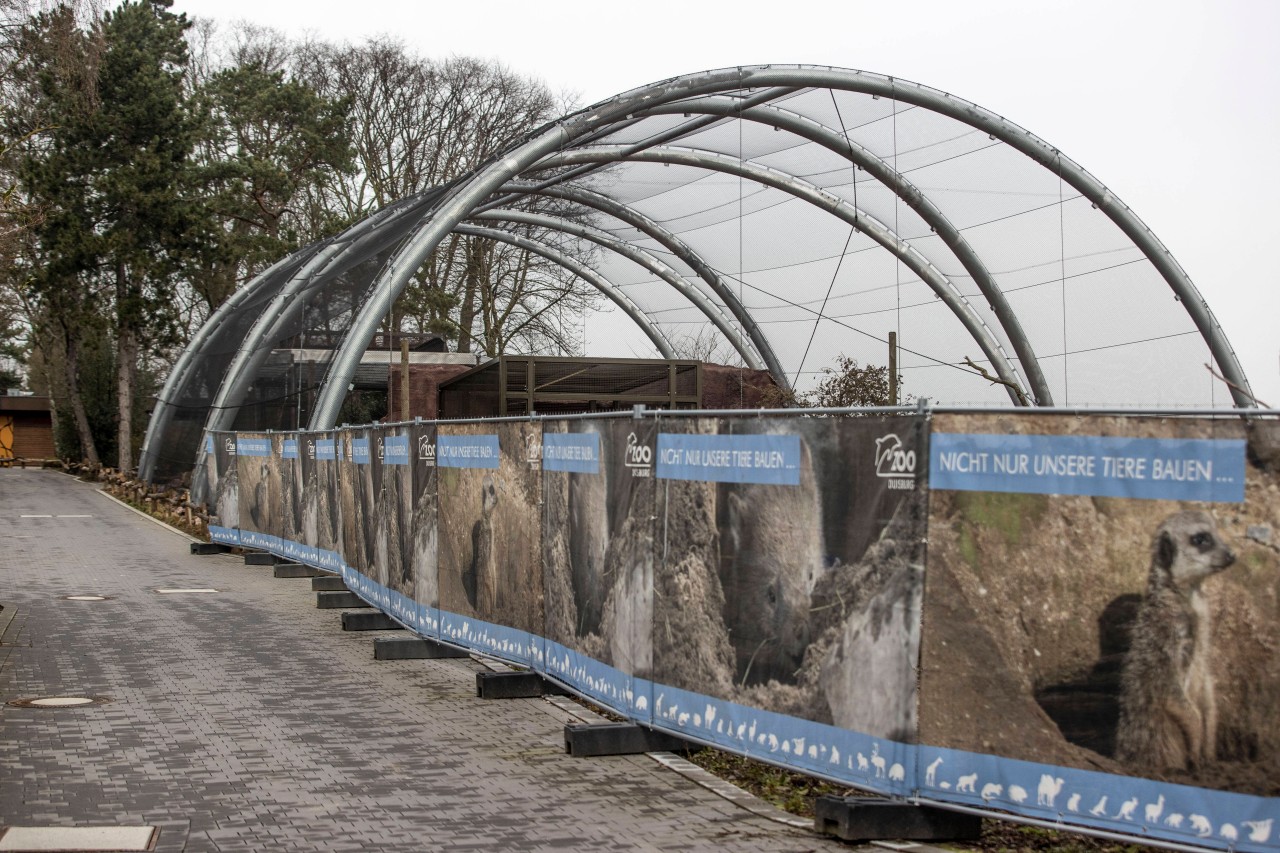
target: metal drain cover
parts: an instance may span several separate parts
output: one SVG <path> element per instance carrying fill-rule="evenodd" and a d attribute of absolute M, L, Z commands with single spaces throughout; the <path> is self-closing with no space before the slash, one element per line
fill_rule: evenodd
<path fill-rule="evenodd" d="M 11 706 L 30 708 L 67 708 L 82 707 L 97 704 L 103 704 L 110 701 L 107 697 L 69 696 L 49 696 L 12 700 L 6 703 Z M 6 849 L 0 846 L 0 850 Z"/>

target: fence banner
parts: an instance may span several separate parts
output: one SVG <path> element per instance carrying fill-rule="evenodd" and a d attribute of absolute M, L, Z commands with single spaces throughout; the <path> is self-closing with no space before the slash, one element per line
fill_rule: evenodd
<path fill-rule="evenodd" d="M 300 506 L 299 501 L 302 495 L 299 444 L 296 435 L 276 433 L 272 435 L 276 477 L 269 494 L 274 504 L 280 508 L 274 532 L 280 539 L 281 555 L 293 560 L 297 559 L 295 546 L 293 555 L 286 553 L 292 543 L 301 543 Z"/>
<path fill-rule="evenodd" d="M 547 666 L 555 677 L 606 706 L 626 708 L 635 720 L 649 720 L 652 695 L 637 691 L 634 676 L 651 673 L 654 552 L 653 422 L 632 420 L 576 421 L 545 424 L 540 446 L 531 450 L 530 458 L 540 460 L 543 471 L 543 571 L 546 619 L 544 634 L 548 642 Z"/>
<path fill-rule="evenodd" d="M 402 533 L 403 546 L 406 550 L 403 566 L 412 579 L 412 589 L 405 589 L 405 595 L 412 599 L 417 631 L 423 636 L 435 639 L 439 638 L 439 580 L 437 502 L 437 471 L 435 463 L 436 430 L 433 424 L 418 424 L 395 431 L 395 436 L 404 438 L 407 443 L 408 467 L 410 475 L 411 498 L 407 508 L 406 528 Z"/>
<path fill-rule="evenodd" d="M 921 741 L 939 749 L 921 750 L 925 771 L 921 794 L 1123 832 L 1190 843 L 1276 848 L 1270 825 L 1279 774 L 1280 626 L 1276 619 L 1280 580 L 1275 542 L 1278 470 L 1251 463 L 1242 422 L 1204 419 L 936 415 L 933 425 L 928 569 L 921 688 Z"/>
<path fill-rule="evenodd" d="M 733 750 L 858 782 L 879 791 L 906 793 L 916 734 L 916 692 L 925 537 L 923 419 L 905 418 L 814 419 L 662 420 L 655 440 L 656 524 L 660 559 L 655 560 L 653 666 L 655 723 L 678 733 L 691 733 Z M 696 700 L 698 693 L 722 702 Z"/>
<path fill-rule="evenodd" d="M 386 588 L 388 579 L 380 573 L 372 558 L 374 499 L 369 444 L 369 428 L 348 428 L 338 431 L 336 440 L 337 470 L 339 494 L 341 545 L 337 549 L 346 565 L 355 568 L 379 588 Z M 385 603 L 384 599 L 374 602 L 380 606 Z"/>
<path fill-rule="evenodd" d="M 439 424 L 436 439 L 438 584 L 441 638 L 529 665 L 541 654 L 540 638 L 545 625 L 541 563 L 541 460 L 532 454 L 541 443 L 541 424 L 511 422 L 477 425 Z"/>
<path fill-rule="evenodd" d="M 238 481 L 240 542 L 242 546 L 275 552 L 279 546 L 279 538 L 276 532 L 276 521 L 282 508 L 279 500 L 278 459 L 273 453 L 273 438 L 266 434 L 239 433 L 235 435 L 235 463 Z"/>
<path fill-rule="evenodd" d="M 659 417 L 440 423 L 350 428 L 325 433 L 208 435 L 207 473 L 218 541 L 270 550 L 342 574 L 349 587 L 417 633 L 532 668 L 629 719 L 721 748 L 881 793 L 1204 847 L 1280 853 L 1277 784 L 1280 774 L 1280 541 L 1280 425 L 1276 421 L 992 413 L 854 417 Z"/>
<path fill-rule="evenodd" d="M 337 472 L 336 440 L 333 431 L 299 434 L 299 448 L 303 478 L 302 515 L 302 531 L 304 543 L 314 554 L 313 565 L 334 572 L 340 571 L 343 561 L 339 552 L 341 539 L 340 506 Z"/>
<path fill-rule="evenodd" d="M 214 542 L 236 546 L 240 544 L 240 525 L 238 477 L 236 458 L 236 435 L 229 433 L 205 433 L 205 461 L 206 493 L 209 497 L 210 523 L 210 535 Z"/>

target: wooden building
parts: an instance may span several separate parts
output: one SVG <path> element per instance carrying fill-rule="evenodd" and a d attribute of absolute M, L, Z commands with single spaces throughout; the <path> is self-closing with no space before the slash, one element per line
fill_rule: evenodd
<path fill-rule="evenodd" d="M 774 382 L 767 372 L 682 360 L 586 358 L 539 356 L 501 356 L 469 369 L 456 365 L 412 365 L 409 369 L 409 405 L 395 402 L 387 420 L 468 418 L 523 415 L 532 411 L 546 415 L 629 410 L 636 404 L 665 409 L 729 409 L 756 408 L 778 398 Z M 391 399 L 401 401 L 402 371 L 394 371 L 391 380 Z"/>
<path fill-rule="evenodd" d="M 30 396 L 0 396 L 0 464 L 11 464 L 14 460 L 56 458 L 54 441 L 50 398 Z"/>

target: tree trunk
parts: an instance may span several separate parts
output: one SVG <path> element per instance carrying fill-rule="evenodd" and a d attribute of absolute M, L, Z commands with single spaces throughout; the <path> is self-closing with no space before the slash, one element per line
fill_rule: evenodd
<path fill-rule="evenodd" d="M 64 330 L 65 355 L 64 366 L 68 397 L 72 407 L 74 418 L 84 460 L 92 465 L 98 465 L 100 462 L 79 388 L 78 373 L 78 345 L 74 336 Z"/>
<path fill-rule="evenodd" d="M 471 353 L 472 329 L 476 312 L 476 299 L 479 288 L 481 274 L 479 252 L 479 241 L 472 237 L 465 246 L 464 292 L 459 311 L 459 331 L 457 353 Z"/>
<path fill-rule="evenodd" d="M 131 291 L 127 268 L 123 262 L 119 262 L 116 269 L 117 351 L 116 355 L 118 418 L 117 430 L 118 456 L 117 470 L 127 475 L 133 471 L 133 431 L 132 427 L 133 403 L 136 385 L 137 365 L 140 347 L 138 337 L 137 294 Z"/>
<path fill-rule="evenodd" d="M 118 448 L 118 470 L 125 474 L 131 472 L 134 466 L 132 442 L 133 438 L 132 419 L 134 394 L 136 386 L 137 364 L 140 349 L 136 330 L 129 327 L 119 328 L 117 335 Z"/>

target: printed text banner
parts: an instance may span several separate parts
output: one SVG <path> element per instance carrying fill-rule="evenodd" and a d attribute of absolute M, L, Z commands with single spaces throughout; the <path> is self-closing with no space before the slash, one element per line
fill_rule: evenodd
<path fill-rule="evenodd" d="M 550 471 L 595 474 L 599 472 L 600 456 L 600 441 L 599 434 L 594 432 L 578 433 L 548 433 L 543 434 L 542 459 L 544 469 Z"/>
<path fill-rule="evenodd" d="M 497 469 L 500 463 L 499 437 L 495 434 L 482 434 L 480 435 L 438 435 L 437 440 L 437 462 L 440 467 Z"/>
<path fill-rule="evenodd" d="M 718 435 L 659 433 L 657 478 L 715 482 L 796 485 L 800 482 L 801 454 L 799 437 L 792 435 Z"/>
<path fill-rule="evenodd" d="M 930 488 L 955 490 L 1070 495 L 1238 503 L 1244 500 L 1245 468 L 1245 442 L 1241 440 L 1131 438 L 1103 436 L 1057 435 L 933 434 L 930 449 Z"/>

